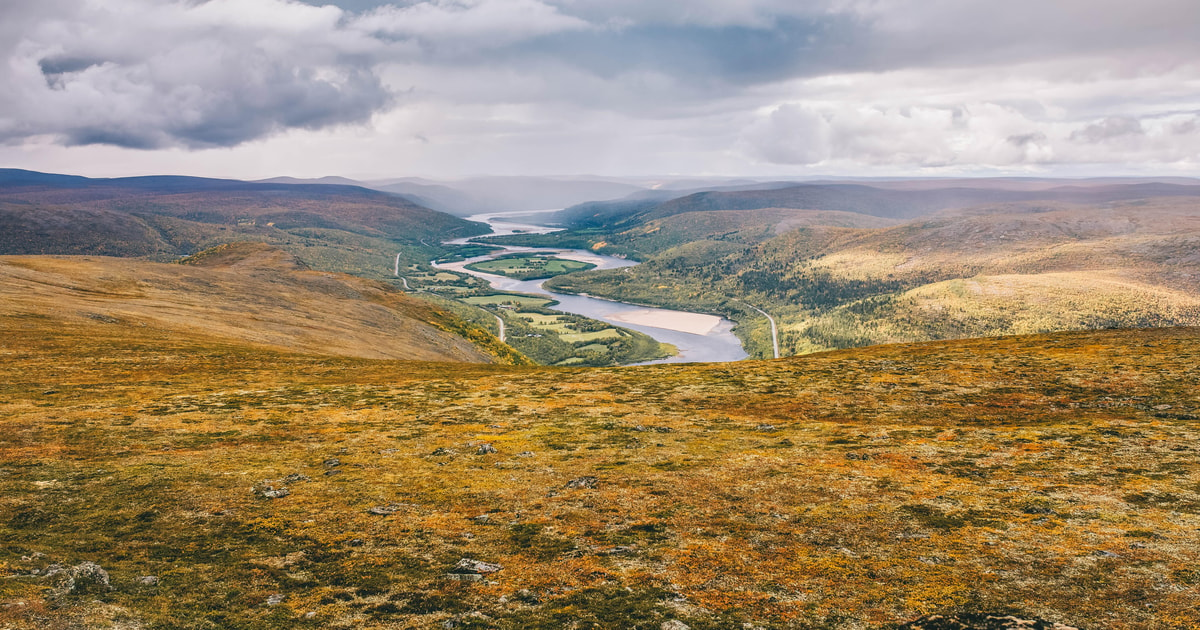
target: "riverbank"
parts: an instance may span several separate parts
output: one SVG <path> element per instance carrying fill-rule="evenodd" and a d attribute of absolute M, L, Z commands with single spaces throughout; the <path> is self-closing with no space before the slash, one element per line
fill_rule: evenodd
<path fill-rule="evenodd" d="M 678 355 L 651 363 L 714 362 L 729 362 L 749 358 L 740 341 L 732 332 L 735 323 L 713 315 L 650 307 L 581 295 L 560 293 L 545 289 L 543 280 L 519 280 L 467 268 L 472 264 L 518 253 L 534 253 L 594 264 L 598 270 L 617 269 L 635 266 L 637 262 L 584 250 L 514 246 L 498 246 L 502 248 L 488 254 L 454 262 L 433 264 L 436 269 L 468 274 L 484 280 L 495 290 L 545 296 L 558 302 L 553 309 L 611 323 L 648 335 L 660 343 L 670 344 L 678 349 Z M 471 216 L 468 220 L 486 223 L 493 229 L 491 234 L 454 240 L 449 243 L 461 245 L 473 244 L 477 238 L 515 234 L 546 234 L 560 229 L 537 221 L 554 211 L 539 212 L 488 213 Z"/>

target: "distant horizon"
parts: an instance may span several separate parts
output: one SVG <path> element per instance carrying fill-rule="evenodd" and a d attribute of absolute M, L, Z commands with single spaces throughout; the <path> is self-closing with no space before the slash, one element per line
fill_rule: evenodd
<path fill-rule="evenodd" d="M 327 179 L 347 179 L 358 183 L 375 184 L 398 180 L 421 180 L 440 183 L 460 182 L 485 179 L 533 179 L 571 181 L 597 180 L 602 181 L 634 182 L 722 180 L 726 182 L 745 180 L 751 183 L 845 181 L 877 182 L 894 181 L 937 181 L 986 180 L 1063 181 L 1165 179 L 1190 180 L 1200 183 L 1200 173 L 1192 175 L 1180 174 L 1120 173 L 1092 175 L 1011 174 L 915 175 L 834 175 L 830 174 L 761 176 L 732 174 L 661 174 L 639 175 L 608 175 L 592 173 L 554 174 L 535 173 L 515 175 L 485 173 L 451 177 L 440 177 L 400 174 L 377 176 L 354 176 L 335 174 L 305 177 L 284 174 L 261 177 L 248 177 L 232 175 L 212 175 L 165 171 L 152 171 L 120 175 L 93 175 L 82 172 L 54 171 L 7 165 L 0 165 L 0 171 L 7 170 L 23 171 L 50 175 L 75 176 L 98 180 L 111 180 L 147 177 L 189 177 L 253 183 L 289 179 L 305 182 Z"/>

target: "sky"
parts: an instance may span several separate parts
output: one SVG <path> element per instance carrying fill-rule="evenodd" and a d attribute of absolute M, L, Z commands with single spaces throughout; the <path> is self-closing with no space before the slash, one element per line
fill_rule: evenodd
<path fill-rule="evenodd" d="M 169 173 L 251 179 L 275 176 L 379 178 L 413 176 L 445 179 L 477 175 L 738 176 L 757 177 L 1024 175 L 1200 175 L 1200 2 L 1193 0 L 548 0 L 15 0 L 0 1 L 0 166 L 101 177 Z"/>

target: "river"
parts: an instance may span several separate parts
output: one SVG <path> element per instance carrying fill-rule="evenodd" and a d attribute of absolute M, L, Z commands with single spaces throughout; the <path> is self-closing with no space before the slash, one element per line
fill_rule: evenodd
<path fill-rule="evenodd" d="M 544 279 L 524 281 L 468 269 L 465 265 L 512 253 L 534 252 L 595 264 L 597 269 L 613 269 L 634 266 L 636 262 L 583 250 L 507 246 L 490 254 L 452 263 L 434 264 L 437 268 L 465 273 L 486 280 L 493 289 L 546 296 L 559 302 L 553 309 L 585 316 L 642 332 L 661 342 L 672 344 L 680 351 L 676 356 L 647 363 L 725 362 L 742 360 L 748 357 L 739 340 L 732 332 L 733 322 L 716 316 L 640 306 L 586 296 L 556 293 L 543 288 Z M 559 229 L 540 222 L 557 210 L 538 212 L 513 212 L 477 214 L 466 219 L 488 224 L 493 230 L 488 236 L 507 235 L 519 233 L 549 233 Z M 478 236 L 447 242 L 451 244 L 466 244 Z"/>

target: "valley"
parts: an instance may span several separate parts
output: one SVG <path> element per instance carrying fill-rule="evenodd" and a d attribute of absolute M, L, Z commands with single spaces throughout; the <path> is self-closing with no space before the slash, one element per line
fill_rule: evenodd
<path fill-rule="evenodd" d="M 588 204 L 556 214 L 568 230 L 506 212 L 455 218 L 365 191 L 245 189 L 227 182 L 207 183 L 224 192 L 148 192 L 89 181 L 73 192 L 23 183 L 0 203 L 12 251 L 0 260 L 0 628 L 409 628 L 926 628 L 931 615 L 1008 615 L 1086 629 L 1184 628 L 1200 625 L 1195 532 L 1200 529 L 1199 398 L 1195 384 L 1200 357 L 1200 216 L 1191 189 L 1083 190 L 991 183 L 968 193 L 912 182 L 791 191 L 784 186 Z M 124 242 L 104 237 L 102 215 L 154 230 Z M 313 212 L 307 218 L 267 208 L 281 194 Z M 997 188 L 1032 196 L 973 205 Z M 38 222 L 62 215 L 67 226 L 39 231 Z M 550 279 L 511 277 L 550 270 Z"/>

